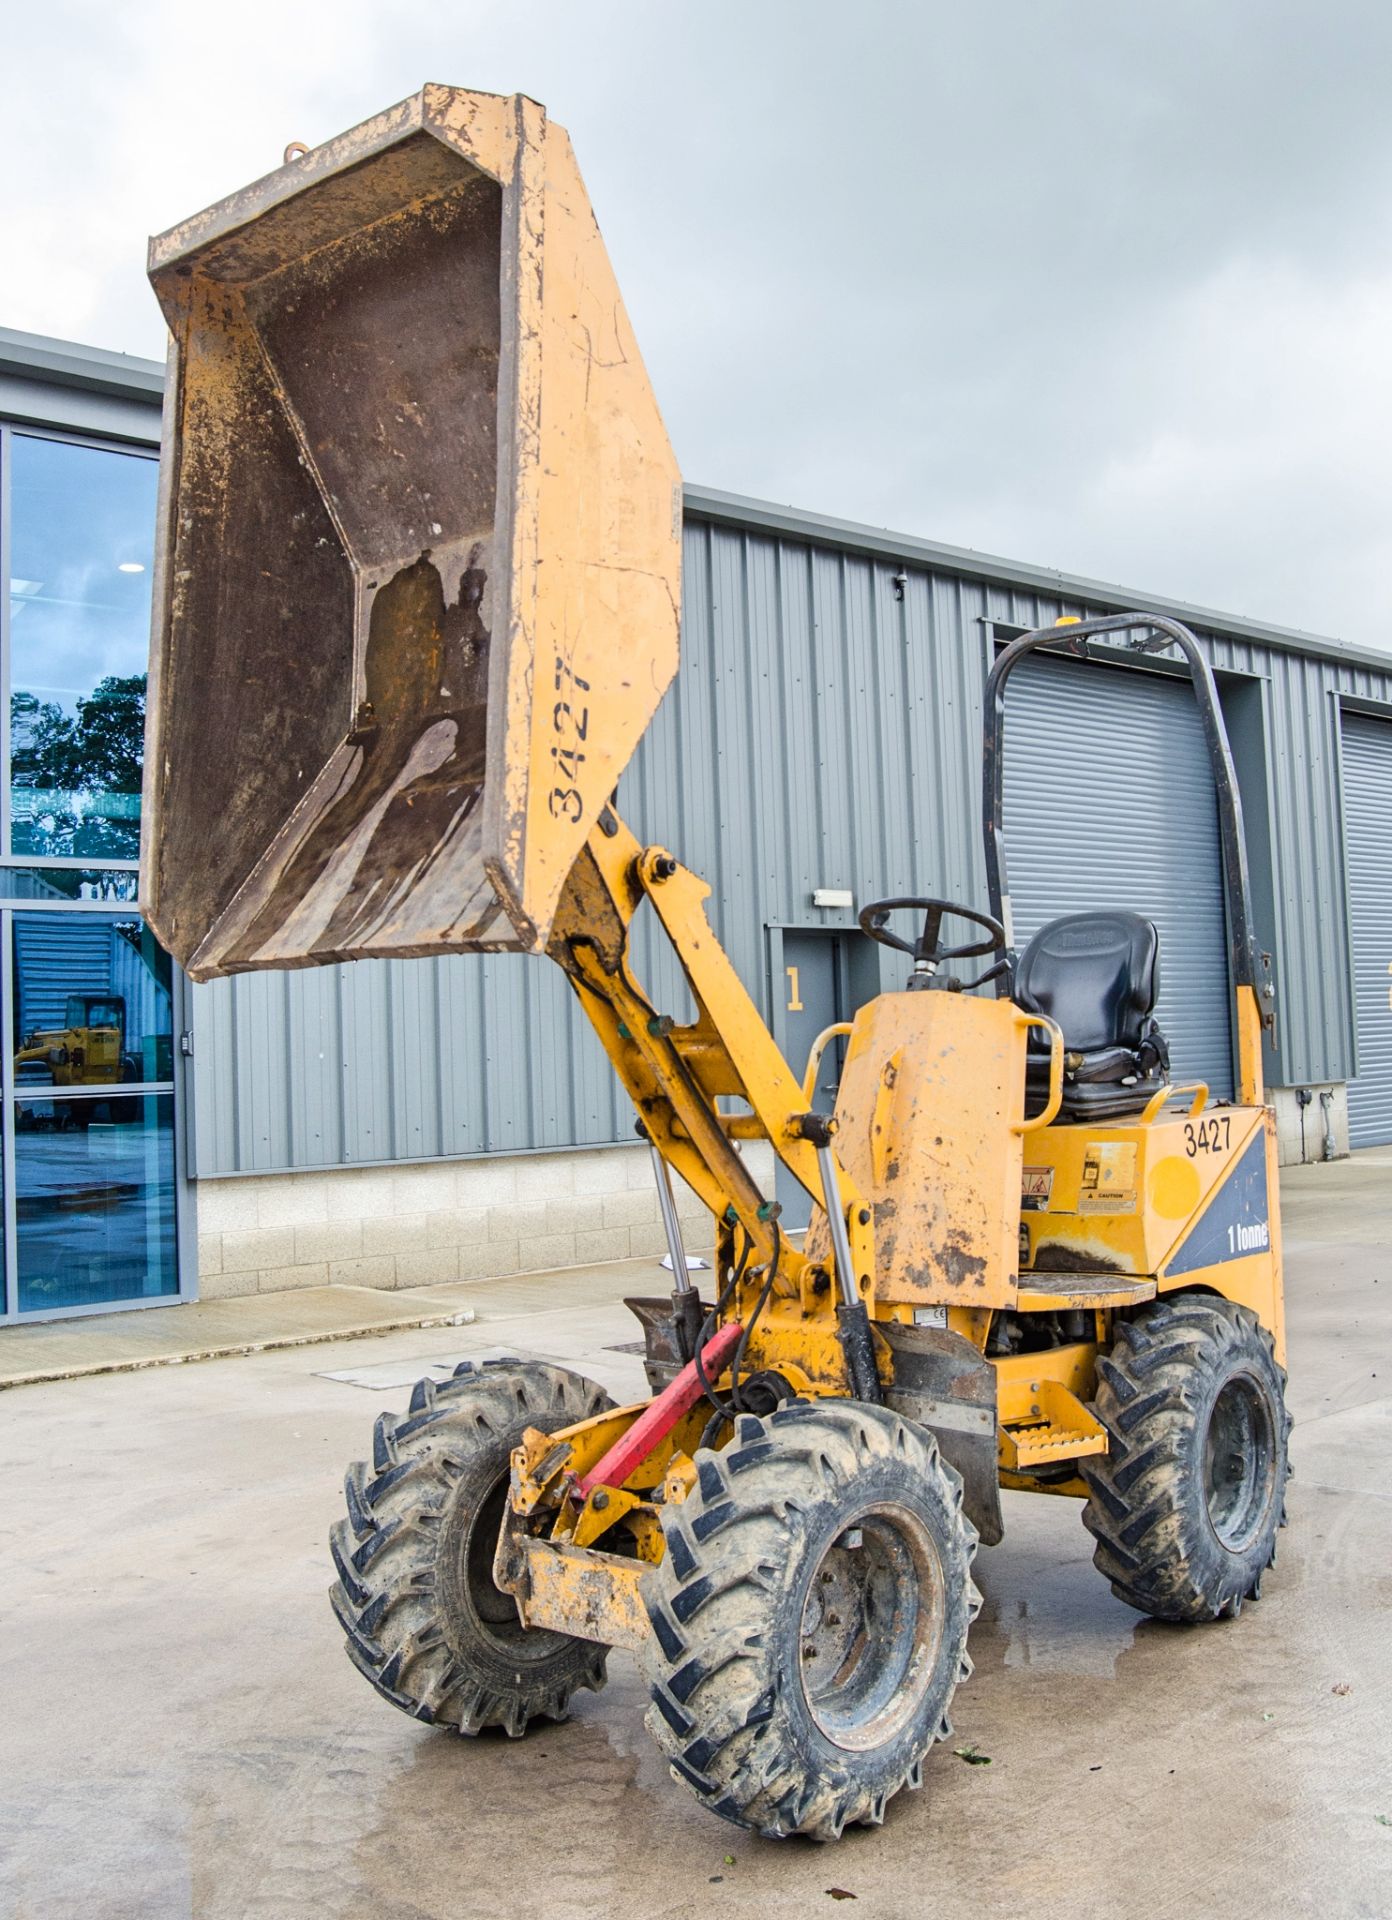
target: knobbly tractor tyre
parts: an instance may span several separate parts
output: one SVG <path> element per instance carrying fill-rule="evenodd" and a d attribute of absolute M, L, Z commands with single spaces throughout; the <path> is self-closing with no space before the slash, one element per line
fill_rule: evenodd
<path fill-rule="evenodd" d="M 1272 1338 L 1249 1309 L 1212 1296 L 1180 1293 L 1158 1300 L 1118 1326 L 1112 1351 L 1098 1360 L 1097 1413 L 1111 1437 L 1108 1455 L 1079 1463 L 1091 1493 L 1082 1518 L 1095 1539 L 1094 1561 L 1120 1599 L 1159 1620 L 1198 1623 L 1239 1613 L 1246 1598 L 1259 1598 L 1262 1575 L 1275 1558 L 1276 1534 L 1284 1521 L 1290 1423 L 1284 1400 L 1284 1371 L 1276 1364 Z"/>
<path fill-rule="evenodd" d="M 332 1528 L 331 1547 L 338 1578 L 329 1592 L 352 1662 L 386 1700 L 419 1720 L 471 1735 L 495 1726 L 518 1738 L 534 1718 L 565 1719 L 573 1692 L 604 1685 L 607 1649 L 586 1640 L 520 1625 L 513 1597 L 496 1588 L 491 1570 L 509 1484 L 509 1455 L 529 1426 L 549 1432 L 575 1424 L 613 1406 L 600 1387 L 556 1365 L 500 1361 L 462 1364 L 448 1382 L 419 1381 L 404 1419 L 383 1413 L 376 1422 L 372 1461 L 353 1464 L 346 1477 L 347 1517 Z"/>
<path fill-rule="evenodd" d="M 843 1400 L 788 1404 L 765 1418 L 741 1415 L 726 1449 L 697 1453 L 697 1485 L 664 1519 L 666 1554 L 647 1581 L 657 1669 L 646 1724 L 678 1777 L 710 1811 L 763 1835 L 838 1839 L 846 1824 L 880 1824 L 887 1802 L 902 1788 L 920 1786 L 923 1759 L 934 1741 L 950 1735 L 949 1706 L 958 1682 L 970 1672 L 966 1633 L 981 1604 L 969 1571 L 978 1536 L 962 1510 L 961 1480 L 941 1459 L 932 1435 L 887 1410 Z"/>

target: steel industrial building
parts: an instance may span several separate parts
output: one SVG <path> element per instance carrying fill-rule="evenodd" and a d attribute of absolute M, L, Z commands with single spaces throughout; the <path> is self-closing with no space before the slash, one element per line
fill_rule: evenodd
<path fill-rule="evenodd" d="M 794 1062 L 823 1024 L 898 978 L 892 959 L 857 933 L 857 908 L 874 897 L 919 891 L 984 902 L 979 803 L 981 686 L 995 649 L 1017 631 L 1075 614 L 1148 607 L 1193 625 L 1216 667 L 1240 777 L 1260 939 L 1271 955 L 1278 1024 L 1267 1064 L 1287 1160 L 1392 1141 L 1392 656 L 1018 563 L 690 486 L 686 493 L 683 668 L 621 787 L 620 806 L 639 834 L 670 847 L 712 884 L 712 921 Z M 91 1102 L 81 1170 L 102 1212 L 93 1154 L 126 1155 L 139 1105 L 148 1179 L 123 1178 L 105 1235 L 146 1249 L 159 1286 L 132 1289 L 131 1303 L 338 1280 L 378 1286 L 415 1285 L 659 1250 L 656 1207 L 622 1094 L 557 969 L 514 956 L 427 959 L 248 976 L 191 990 L 147 952 L 143 1055 L 132 1038 L 125 1105 L 85 1089 L 39 1098 L 33 1063 L 4 1069 L 7 1314 L 82 1311 L 126 1297 L 99 1283 L 81 1298 L 24 1288 L 27 1255 L 65 1204 L 53 1117 Z M 1163 934 L 1161 1021 L 1172 1040 L 1175 1075 L 1231 1092 L 1232 1052 L 1216 821 L 1196 712 L 1175 663 L 1099 650 L 1092 664 L 1042 659 L 1012 682 L 1006 803 L 1017 935 L 1064 910 L 1121 904 L 1152 915 Z M 71 344 L 0 331 L 0 554 L 12 585 L 5 609 L 4 993 L 17 1049 L 32 1023 L 20 987 L 53 1003 L 86 983 L 115 991 L 92 955 L 95 926 L 111 924 L 126 971 L 140 942 L 130 923 L 131 862 L 118 835 L 124 794 L 82 802 L 105 825 L 102 846 L 37 854 L 24 822 L 50 804 L 15 744 L 34 732 L 14 638 L 50 595 L 25 572 L 11 499 L 38 442 L 151 459 L 158 445 L 162 368 Z M 659 1003 L 682 1015 L 681 985 L 653 963 Z M 68 712 L 77 687 L 48 702 Z"/>

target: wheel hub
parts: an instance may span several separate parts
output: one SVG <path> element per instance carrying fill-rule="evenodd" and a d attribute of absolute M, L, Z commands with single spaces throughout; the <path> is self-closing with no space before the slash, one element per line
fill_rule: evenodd
<path fill-rule="evenodd" d="M 1204 1479 L 1208 1517 L 1217 1539 L 1229 1552 L 1242 1552 L 1260 1532 L 1273 1491 L 1276 1451 L 1275 1435 L 1268 1403 L 1256 1382 L 1244 1374 L 1225 1381 L 1214 1403 L 1205 1440 Z"/>
<path fill-rule="evenodd" d="M 944 1577 L 937 1549 L 927 1525 L 906 1509 L 894 1507 L 858 1515 L 838 1533 L 813 1570 L 804 1601 L 801 1625 L 801 1680 L 809 1711 L 823 1735 L 845 1749 L 866 1750 L 890 1739 L 909 1721 L 932 1678 L 945 1609 Z"/>

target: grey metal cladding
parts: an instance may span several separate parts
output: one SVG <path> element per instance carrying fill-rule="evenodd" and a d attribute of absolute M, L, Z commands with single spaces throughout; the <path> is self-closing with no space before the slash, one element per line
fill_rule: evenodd
<path fill-rule="evenodd" d="M 195 987 L 196 1137 L 200 1174 L 423 1160 L 443 1156 L 601 1143 L 628 1137 L 632 1125 L 602 1050 L 572 1004 L 564 978 L 549 965 L 517 956 L 459 956 L 409 961 L 367 962 L 274 974 L 248 974 Z"/>
<path fill-rule="evenodd" d="M 1392 928 L 1392 723 L 1345 712 L 1342 724 L 1344 823 L 1348 862 L 1349 908 L 1357 1030 L 1357 1074 L 1348 1087 L 1350 1145 L 1357 1147 L 1392 1141 Z"/>
<path fill-rule="evenodd" d="M 984 902 L 979 822 L 981 696 L 994 623 L 1023 627 L 1139 603 L 1121 590 L 689 488 L 685 550 L 683 665 L 620 787 L 620 806 L 641 838 L 665 845 L 712 884 L 711 919 L 761 1008 L 768 1014 L 769 926 L 854 926 L 855 910 L 814 910 L 814 887 L 850 887 L 858 905 L 878 895 L 924 891 Z M 195 989 L 198 1173 L 211 1174 L 586 1145 L 631 1138 L 632 1112 L 557 969 L 540 960 L 507 955 L 376 963 L 228 980 Z M 1285 1084 L 1344 1079 L 1352 1068 L 1352 1023 L 1338 802 L 1337 694 L 1392 703 L 1392 660 L 1165 603 L 1195 627 L 1219 671 L 1264 682 L 1278 925 L 1262 932 L 1277 954 L 1280 1021 L 1274 1078 Z M 657 1004 L 681 1018 L 688 1005 L 683 980 L 647 925 L 637 929 L 636 960 Z"/>

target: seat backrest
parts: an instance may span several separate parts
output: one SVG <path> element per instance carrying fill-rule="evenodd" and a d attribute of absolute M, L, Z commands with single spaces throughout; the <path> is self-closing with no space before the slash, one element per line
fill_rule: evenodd
<path fill-rule="evenodd" d="M 1159 993 L 1159 936 L 1155 924 L 1127 911 L 1067 914 L 1048 923 L 1032 937 L 1017 963 L 1014 999 L 1023 1009 L 1050 1017 L 1061 1027 L 1069 1051 L 1086 1052 L 1103 1047 L 1139 1047 Z"/>

